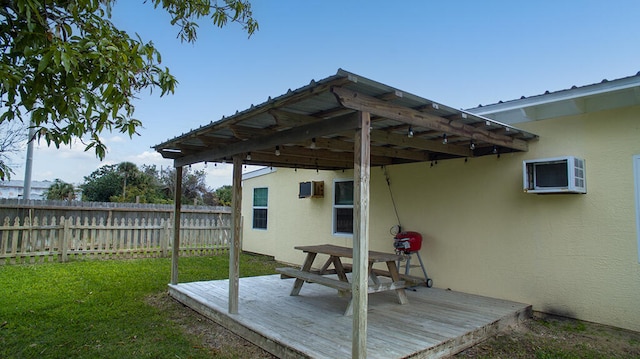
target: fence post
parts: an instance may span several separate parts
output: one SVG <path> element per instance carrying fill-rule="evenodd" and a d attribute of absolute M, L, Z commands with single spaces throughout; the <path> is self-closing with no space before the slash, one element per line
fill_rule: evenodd
<path fill-rule="evenodd" d="M 168 256 L 168 249 L 169 239 L 171 234 L 169 226 L 170 220 L 164 220 L 163 218 L 163 228 L 162 232 L 160 236 L 161 246 L 161 250 L 162 256 L 163 258 Z"/>
<path fill-rule="evenodd" d="M 71 218 L 68 218 L 64 219 L 64 225 L 63 234 L 61 240 L 60 249 L 61 253 L 60 262 L 65 262 L 67 261 L 67 257 L 68 243 L 70 239 L 71 235 L 71 229 L 70 231 L 71 222 Z"/>

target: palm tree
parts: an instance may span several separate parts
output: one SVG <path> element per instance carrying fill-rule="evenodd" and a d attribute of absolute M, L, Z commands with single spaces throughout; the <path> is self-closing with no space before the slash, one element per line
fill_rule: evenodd
<path fill-rule="evenodd" d="M 45 194 L 46 200 L 66 200 L 70 201 L 75 199 L 76 197 L 75 189 L 73 185 L 65 182 L 57 178 L 52 185 L 48 188 Z"/>
<path fill-rule="evenodd" d="M 135 178 L 138 174 L 140 172 L 138 168 L 134 163 L 130 162 L 123 162 L 118 165 L 117 170 L 121 175 L 123 179 L 123 183 L 122 198 L 125 199 L 126 197 L 127 186 L 127 182 L 131 183 Z"/>

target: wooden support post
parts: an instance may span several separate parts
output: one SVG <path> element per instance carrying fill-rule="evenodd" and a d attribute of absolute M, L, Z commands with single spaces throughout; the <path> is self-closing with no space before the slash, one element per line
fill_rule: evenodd
<path fill-rule="evenodd" d="M 366 112 L 359 112 L 360 125 L 355 134 L 354 157 L 354 216 L 353 239 L 353 276 L 352 293 L 353 313 L 352 336 L 352 358 L 366 358 L 367 354 L 367 318 L 368 296 L 368 259 L 369 237 L 369 205 L 370 161 L 370 114 Z"/>
<path fill-rule="evenodd" d="M 182 181 L 183 167 L 176 167 L 175 193 L 174 198 L 174 217 L 172 255 L 171 280 L 171 284 L 175 285 L 178 284 L 178 264 L 180 244 L 180 230 L 181 208 L 182 186 Z"/>
<path fill-rule="evenodd" d="M 234 314 L 238 313 L 239 290 L 239 261 L 240 257 L 241 219 L 242 183 L 242 170 L 243 160 L 241 156 L 237 155 L 233 157 L 232 210 L 232 242 L 230 248 L 229 279 L 229 313 Z"/>

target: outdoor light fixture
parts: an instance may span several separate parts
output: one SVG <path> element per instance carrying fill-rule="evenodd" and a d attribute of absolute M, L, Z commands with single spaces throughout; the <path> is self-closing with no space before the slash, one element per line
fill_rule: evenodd
<path fill-rule="evenodd" d="M 476 146 L 474 142 L 472 141 L 471 140 L 470 146 L 470 150 L 474 150 Z"/>
<path fill-rule="evenodd" d="M 406 135 L 410 138 L 413 138 L 414 134 L 412 127 L 410 126 L 408 130 L 408 134 Z"/>
<path fill-rule="evenodd" d="M 443 138 L 442 142 L 443 144 L 447 144 L 448 142 L 447 135 L 445 134 L 447 133 L 443 134 Z"/>
<path fill-rule="evenodd" d="M 315 149 L 316 147 L 316 138 L 312 138 L 312 141 L 310 147 L 311 149 Z"/>
<path fill-rule="evenodd" d="M 246 160 L 250 161 L 252 159 L 251 154 L 250 152 L 249 152 L 246 157 Z"/>
<path fill-rule="evenodd" d="M 280 156 L 281 152 L 280 154 L 280 147 L 278 146 L 276 146 L 275 153 L 276 156 Z"/>

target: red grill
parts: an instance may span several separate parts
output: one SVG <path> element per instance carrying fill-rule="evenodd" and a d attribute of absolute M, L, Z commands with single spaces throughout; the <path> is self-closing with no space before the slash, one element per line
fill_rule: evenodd
<path fill-rule="evenodd" d="M 407 254 L 420 251 L 422 242 L 422 237 L 420 233 L 411 231 L 407 231 L 398 233 L 394 238 L 394 248 L 399 252 L 403 252 Z"/>

